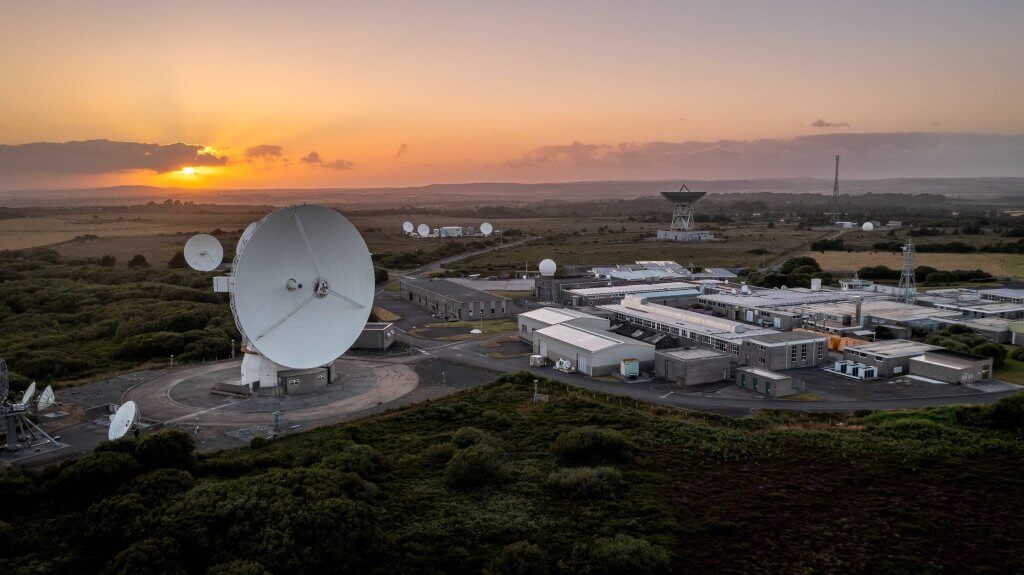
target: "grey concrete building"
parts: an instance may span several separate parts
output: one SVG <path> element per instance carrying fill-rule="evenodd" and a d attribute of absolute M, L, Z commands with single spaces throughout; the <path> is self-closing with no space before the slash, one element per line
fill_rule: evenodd
<path fill-rule="evenodd" d="M 943 350 L 933 350 L 909 359 L 909 373 L 913 375 L 953 384 L 959 384 L 968 383 L 990 378 L 993 370 L 993 362 L 992 358 Z"/>
<path fill-rule="evenodd" d="M 656 351 L 655 356 L 654 374 L 680 385 L 696 385 L 730 379 L 732 358 L 730 354 L 719 351 L 697 348 L 689 349 L 678 348 Z"/>
<path fill-rule="evenodd" d="M 819 365 L 824 362 L 828 342 L 826 337 L 805 332 L 796 331 L 772 333 L 750 337 L 744 340 L 740 348 L 739 355 L 740 363 L 769 370 L 782 370 Z"/>
<path fill-rule="evenodd" d="M 431 311 L 436 317 L 449 321 L 456 321 L 503 318 L 511 316 L 512 311 L 511 301 L 507 298 L 466 287 L 444 279 L 419 279 L 405 278 L 400 281 L 401 297 Z"/>
<path fill-rule="evenodd" d="M 911 358 L 919 356 L 927 352 L 942 349 L 938 346 L 918 342 L 897 339 L 879 341 L 863 344 L 846 346 L 844 352 L 844 359 L 876 367 L 878 376 L 887 378 L 902 375 L 908 373 Z"/>
<path fill-rule="evenodd" d="M 610 320 L 568 308 L 545 307 L 517 314 L 518 333 L 521 339 L 532 343 L 534 331 L 554 325 L 565 323 L 590 329 L 605 330 L 610 329 Z"/>
<path fill-rule="evenodd" d="M 655 346 L 650 344 L 609 332 L 584 328 L 564 323 L 533 331 L 533 347 L 534 353 L 545 356 L 551 361 L 568 360 L 574 369 L 586 375 L 593 376 L 607 375 L 618 372 L 622 359 L 635 359 L 639 361 L 641 369 L 650 370 L 654 365 Z"/>
<path fill-rule="evenodd" d="M 382 350 L 386 350 L 394 343 L 395 337 L 395 328 L 393 323 L 387 322 L 368 322 L 352 347 L 352 349 Z"/>
<path fill-rule="evenodd" d="M 767 397 L 782 397 L 799 393 L 797 383 L 789 376 L 760 368 L 748 366 L 736 368 L 736 384 L 741 387 L 763 395 Z"/>

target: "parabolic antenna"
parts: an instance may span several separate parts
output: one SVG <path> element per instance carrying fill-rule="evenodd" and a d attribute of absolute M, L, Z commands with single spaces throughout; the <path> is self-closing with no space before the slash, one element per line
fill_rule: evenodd
<path fill-rule="evenodd" d="M 540 262 L 539 267 L 540 274 L 543 276 L 553 276 L 555 272 L 557 267 L 555 262 L 551 259 L 545 259 Z"/>
<path fill-rule="evenodd" d="M 112 441 L 122 438 L 129 432 L 136 422 L 138 417 L 138 410 L 134 401 L 129 400 L 120 406 L 112 418 L 108 431 L 108 439 Z"/>
<path fill-rule="evenodd" d="M 256 227 L 258 222 L 253 222 L 246 227 L 243 231 L 239 238 L 238 243 L 236 247 L 236 253 L 240 251 L 242 246 L 246 243 L 251 236 Z"/>
<path fill-rule="evenodd" d="M 27 404 L 35 395 L 37 388 L 36 383 L 32 382 L 25 391 L 23 395 L 20 404 Z"/>
<path fill-rule="evenodd" d="M 46 409 L 54 404 L 56 400 L 52 386 L 48 385 L 40 395 L 37 406 L 37 410 L 41 411 Z"/>
<path fill-rule="evenodd" d="M 411 222 L 407 221 L 403 223 L 402 228 L 403 226 L 403 231 L 408 234 L 413 232 L 414 230 L 414 226 Z"/>
<path fill-rule="evenodd" d="M 422 237 L 426 237 L 430 235 L 431 231 L 430 226 L 426 224 L 420 224 L 417 228 L 417 233 Z"/>
<path fill-rule="evenodd" d="M 493 233 L 493 225 L 487 222 L 485 222 L 480 225 L 480 231 L 484 236 L 488 236 Z"/>
<path fill-rule="evenodd" d="M 211 235 L 207 234 L 196 234 L 187 241 L 184 247 L 184 256 L 189 266 L 195 270 L 207 272 L 212 271 L 218 267 L 223 261 L 223 248 L 218 239 Z"/>
<path fill-rule="evenodd" d="M 253 349 L 271 361 L 291 369 L 305 369 L 326 365 L 350 348 L 363 329 L 371 311 L 374 293 L 374 272 L 368 248 L 355 226 L 335 210 L 315 205 L 300 205 L 280 209 L 269 214 L 260 221 L 234 259 L 231 305 L 237 327 Z"/>

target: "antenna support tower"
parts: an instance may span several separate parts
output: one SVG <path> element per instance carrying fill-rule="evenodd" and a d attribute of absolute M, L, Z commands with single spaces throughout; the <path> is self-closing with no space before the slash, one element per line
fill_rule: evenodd
<path fill-rule="evenodd" d="M 913 304 L 916 300 L 916 284 L 914 260 L 916 251 L 911 239 L 909 237 L 906 244 L 902 247 L 903 253 L 903 262 L 901 275 L 898 287 L 902 301 L 908 304 Z"/>
<path fill-rule="evenodd" d="M 831 219 L 831 223 L 835 224 L 837 220 L 839 184 L 839 164 L 840 154 L 835 154 L 835 172 L 833 189 L 832 200 Z"/>
<path fill-rule="evenodd" d="M 693 192 L 683 183 L 677 192 L 662 192 L 661 195 L 673 203 L 674 207 L 671 223 L 669 230 L 658 231 L 658 238 L 679 241 L 701 241 L 715 239 L 711 232 L 694 229 L 694 204 L 705 196 L 705 192 Z"/>

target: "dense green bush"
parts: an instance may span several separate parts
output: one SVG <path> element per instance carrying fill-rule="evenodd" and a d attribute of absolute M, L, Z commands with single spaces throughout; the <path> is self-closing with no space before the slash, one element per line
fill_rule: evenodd
<path fill-rule="evenodd" d="M 324 457 L 319 465 L 343 472 L 352 472 L 364 478 L 370 478 L 378 471 L 386 467 L 387 463 L 383 454 L 371 446 L 362 444 L 353 444 L 344 448 L 341 452 Z"/>
<path fill-rule="evenodd" d="M 599 538 L 583 546 L 574 560 L 565 564 L 571 572 L 590 575 L 651 575 L 667 573 L 670 567 L 670 558 L 665 550 L 642 539 L 623 534 L 618 534 L 613 537 Z"/>
<path fill-rule="evenodd" d="M 437 443 L 431 445 L 424 450 L 422 454 L 423 459 L 428 465 L 437 466 L 444 466 L 454 455 L 457 449 L 450 443 Z"/>
<path fill-rule="evenodd" d="M 452 436 L 452 444 L 456 447 L 460 449 L 483 443 L 492 442 L 493 444 L 494 440 L 490 435 L 475 427 L 462 427 L 455 432 Z"/>
<path fill-rule="evenodd" d="M 486 575 L 545 575 L 550 572 L 550 563 L 546 553 L 538 546 L 527 541 L 519 541 L 503 547 L 500 553 L 491 563 L 485 572 Z"/>
<path fill-rule="evenodd" d="M 445 469 L 444 480 L 449 487 L 471 488 L 504 480 L 508 474 L 508 470 L 504 454 L 498 448 L 485 444 L 478 444 L 456 452 L 447 464 Z"/>
<path fill-rule="evenodd" d="M 195 447 L 194 438 L 185 431 L 173 429 L 169 429 L 146 435 L 139 439 L 136 445 L 135 452 L 136 458 L 140 464 L 149 469 L 168 468 L 188 469 L 192 467 L 194 461 L 193 454 Z"/>
<path fill-rule="evenodd" d="M 548 475 L 546 482 L 547 486 L 568 497 L 614 497 L 622 485 L 622 473 L 613 467 L 602 466 L 600 467 L 587 467 L 563 468 Z"/>
<path fill-rule="evenodd" d="M 575 428 L 559 435 L 554 442 L 551 449 L 562 463 L 571 464 L 577 464 L 601 461 L 619 461 L 628 460 L 634 453 L 635 447 L 631 441 L 621 433 L 615 430 L 592 427 Z"/>

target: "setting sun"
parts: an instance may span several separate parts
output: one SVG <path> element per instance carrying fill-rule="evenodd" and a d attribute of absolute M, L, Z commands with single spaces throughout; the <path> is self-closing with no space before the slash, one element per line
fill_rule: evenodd
<path fill-rule="evenodd" d="M 185 167 L 181 170 L 183 174 L 183 175 L 192 176 L 192 175 L 196 175 L 196 171 L 195 168 L 191 167 Z"/>

